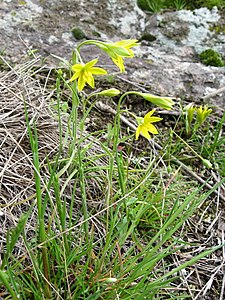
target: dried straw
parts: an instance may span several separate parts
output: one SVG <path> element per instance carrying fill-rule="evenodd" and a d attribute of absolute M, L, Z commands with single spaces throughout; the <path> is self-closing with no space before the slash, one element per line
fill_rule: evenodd
<path fill-rule="evenodd" d="M 0 244 L 5 241 L 5 236 L 6 230 L 16 225 L 19 218 L 30 206 L 30 200 L 35 199 L 35 190 L 33 173 L 32 155 L 26 125 L 24 103 L 26 103 L 30 122 L 31 123 L 35 120 L 38 132 L 39 142 L 39 154 L 40 162 L 43 166 L 46 156 L 49 156 L 57 151 L 58 147 L 59 136 L 57 123 L 49 109 L 49 100 L 52 96 L 38 80 L 34 78 L 34 72 L 36 73 L 34 66 L 38 64 L 39 58 L 38 58 L 13 68 L 8 65 L 9 70 L 0 71 L 0 225 Z M 32 224 L 36 215 L 35 210 L 29 221 Z"/>

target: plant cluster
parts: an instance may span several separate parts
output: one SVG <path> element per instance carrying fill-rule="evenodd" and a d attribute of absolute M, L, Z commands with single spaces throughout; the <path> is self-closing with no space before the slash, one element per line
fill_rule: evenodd
<path fill-rule="evenodd" d="M 98 58 L 85 62 L 81 54 L 81 47 L 94 45 L 106 53 L 121 72 L 125 71 L 124 60 L 135 56 L 132 48 L 139 45 L 136 40 L 130 39 L 116 42 L 106 42 L 95 40 L 87 40 L 79 44 L 73 53 L 71 62 L 63 61 L 69 68 L 70 78 L 59 69 L 56 81 L 56 101 L 51 108 L 59 127 L 59 145 L 57 153 L 41 163 L 39 157 L 39 145 L 37 119 L 30 117 L 27 103 L 24 99 L 26 125 L 33 159 L 34 178 L 36 191 L 34 198 L 37 200 L 32 203 L 28 212 L 21 217 L 15 228 L 8 232 L 5 249 L 0 266 L 0 292 L 4 299 L 85 299 L 89 300 L 100 299 L 153 299 L 186 297 L 186 293 L 178 294 L 175 288 L 171 293 L 172 282 L 181 278 L 181 271 L 221 247 L 220 245 L 200 252 L 184 263 L 173 265 L 168 257 L 188 246 L 176 233 L 196 210 L 222 183 L 218 183 L 207 192 L 202 191 L 202 186 L 194 186 L 182 194 L 177 185 L 173 186 L 172 182 L 179 170 L 175 172 L 171 180 L 165 184 L 157 169 L 164 164 L 163 157 L 172 159 L 169 153 L 159 148 L 161 156 L 151 150 L 147 155 L 134 158 L 130 152 L 125 156 L 120 145 L 134 138 L 134 133 L 124 137 L 121 133 L 121 121 L 123 116 L 122 103 L 127 96 L 134 95 L 166 110 L 171 110 L 175 103 L 170 97 L 162 97 L 136 91 L 130 91 L 123 93 L 115 87 L 90 93 L 84 92 L 87 85 L 94 89 L 96 76 L 107 76 L 107 70 L 97 66 Z M 118 97 L 113 126 L 104 131 L 87 133 L 84 126 L 99 97 Z M 154 123 L 161 121 L 161 117 L 153 116 L 156 110 L 152 109 L 141 118 L 128 110 L 124 111 L 136 122 L 135 131 L 136 141 L 141 135 L 150 142 L 151 136 L 159 133 Z M 205 122 L 211 110 L 202 106 L 198 108 L 192 107 L 186 108 L 186 127 L 189 133 L 195 114 L 198 127 Z M 31 238 L 26 235 L 26 223 L 36 208 L 37 214 L 37 228 Z M 15 254 L 15 247 L 19 239 L 23 241 L 26 251 Z M 70 100 L 66 104 L 62 98 L 62 88 L 70 92 Z M 106 142 L 99 139 L 100 134 L 106 135 Z M 89 204 L 92 200 L 99 204 L 94 207 Z M 98 151 L 90 151 L 96 144 Z M 202 162 L 211 166 L 205 158 Z M 29 202 L 29 197 L 21 202 Z M 82 115 L 77 114 L 82 110 Z M 47 168 L 48 174 L 44 173 Z"/>

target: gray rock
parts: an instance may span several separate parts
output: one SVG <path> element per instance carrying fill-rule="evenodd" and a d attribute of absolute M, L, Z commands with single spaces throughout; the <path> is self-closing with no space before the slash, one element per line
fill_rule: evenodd
<path fill-rule="evenodd" d="M 126 77 L 134 81 L 141 82 L 160 95 L 180 96 L 196 100 L 200 99 L 208 93 L 225 85 L 225 68 L 207 67 L 201 64 L 197 57 L 198 53 L 208 48 L 212 48 L 224 55 L 225 51 L 225 35 L 223 30 L 219 31 L 214 29 L 219 26 L 223 27 L 225 23 L 224 13 L 214 8 L 210 10 L 203 8 L 193 11 L 163 12 L 157 15 L 147 15 L 137 7 L 136 0 L 77 0 L 73 1 L 65 0 L 28 0 L 22 5 L 15 1 L 2 0 L 0 14 L 0 51 L 4 53 L 6 58 L 13 62 L 18 62 L 26 56 L 28 49 L 37 49 L 40 54 L 47 56 L 54 54 L 69 59 L 72 51 L 78 42 L 71 33 L 72 28 L 77 27 L 84 31 L 86 38 L 108 40 L 117 40 L 129 38 L 141 38 L 145 33 L 150 34 L 157 39 L 150 41 L 143 41 L 140 47 L 135 49 L 136 56 L 135 60 L 126 60 L 127 72 Z M 85 58 L 90 59 L 99 55 L 98 48 L 84 49 Z M 224 107 L 224 95 L 216 95 L 213 100 L 214 104 Z M 102 63 L 112 63 L 104 55 Z M 57 63 L 50 57 L 46 62 Z"/>

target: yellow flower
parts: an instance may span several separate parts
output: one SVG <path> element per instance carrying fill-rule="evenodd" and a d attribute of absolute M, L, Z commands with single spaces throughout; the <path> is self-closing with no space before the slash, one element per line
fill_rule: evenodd
<path fill-rule="evenodd" d="M 125 57 L 131 58 L 134 57 L 134 54 L 131 48 L 140 44 L 137 43 L 137 40 L 129 39 L 131 40 L 125 40 L 119 41 L 114 43 L 114 45 L 125 48 L 129 53 L 130 55 Z M 120 70 L 121 73 L 125 71 L 125 68 L 123 58 L 125 56 L 119 55 L 118 54 L 116 58 L 112 58 L 113 62 L 117 65 Z"/>
<path fill-rule="evenodd" d="M 76 64 L 72 66 L 72 70 L 74 73 L 74 74 L 70 80 L 71 81 L 78 79 L 78 91 L 82 91 L 86 84 L 86 83 L 93 88 L 94 88 L 94 79 L 93 75 L 102 75 L 107 74 L 107 71 L 103 69 L 98 67 L 94 67 L 95 64 L 97 63 L 98 59 L 95 59 L 85 64 Z"/>
<path fill-rule="evenodd" d="M 127 40 L 122 40 L 117 42 L 111 43 L 105 43 L 95 44 L 98 46 L 110 56 L 113 61 L 119 68 L 121 72 L 124 72 L 125 70 L 123 58 L 127 57 L 128 58 L 132 58 L 134 55 L 133 51 L 131 49 L 132 47 L 137 46 L 139 45 L 137 40 L 133 39 L 129 39 Z"/>
<path fill-rule="evenodd" d="M 149 140 L 150 139 L 150 135 L 149 132 L 153 134 L 158 134 L 158 132 L 156 128 L 152 123 L 154 123 L 162 120 L 162 118 L 152 116 L 155 111 L 155 109 L 147 113 L 144 118 L 140 117 L 136 117 L 136 120 L 138 124 L 138 126 L 136 130 L 136 141 L 139 137 L 140 133 L 147 139 Z"/>
<path fill-rule="evenodd" d="M 189 103 L 188 105 L 184 107 L 184 111 L 186 112 L 188 124 L 190 125 L 193 120 L 194 114 L 196 110 L 196 109 L 193 104 L 194 103 Z"/>
<path fill-rule="evenodd" d="M 121 73 L 125 72 L 124 60 L 123 59 L 121 56 L 119 56 L 115 59 L 116 58 L 112 58 L 113 61 L 115 65 L 119 68 Z"/>
<path fill-rule="evenodd" d="M 128 51 L 130 55 L 129 57 L 133 57 L 134 55 L 133 51 L 129 48 L 135 47 L 133 46 L 137 46 L 139 45 L 138 40 L 134 39 L 129 39 L 127 40 L 122 40 L 114 43 L 114 45 L 121 47 L 123 47 Z"/>
<path fill-rule="evenodd" d="M 206 119 L 212 111 L 212 109 L 210 109 L 206 106 L 202 107 L 201 105 L 200 107 L 196 109 L 197 117 L 196 115 L 197 121 L 197 123 L 201 126 Z"/>

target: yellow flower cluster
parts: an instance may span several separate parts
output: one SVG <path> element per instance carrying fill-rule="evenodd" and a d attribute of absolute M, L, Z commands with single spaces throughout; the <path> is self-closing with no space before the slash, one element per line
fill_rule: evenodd
<path fill-rule="evenodd" d="M 117 65 L 121 72 L 125 72 L 124 62 L 124 58 L 133 58 L 134 54 L 131 48 L 138 45 L 137 40 L 129 39 L 131 40 L 124 40 L 112 43 L 107 43 L 99 41 L 88 41 L 84 44 L 93 44 L 97 46 L 107 53 L 116 65 Z M 95 59 L 85 64 L 83 63 L 78 63 L 72 66 L 72 70 L 74 74 L 70 80 L 71 81 L 78 80 L 78 91 L 82 91 L 86 84 L 86 83 L 93 88 L 94 86 L 94 79 L 93 75 L 103 75 L 107 74 L 107 71 L 101 68 L 95 67 L 93 66 L 97 63 L 98 59 Z"/>
<path fill-rule="evenodd" d="M 124 59 L 127 58 L 132 58 L 134 55 L 132 48 L 139 45 L 137 40 L 133 39 L 129 39 L 127 40 L 123 40 L 116 42 L 105 42 L 94 40 L 90 40 L 82 42 L 77 48 L 78 53 L 80 48 L 80 47 L 84 45 L 92 44 L 98 47 L 106 53 L 107 53 L 117 67 L 119 68 L 120 72 L 125 72 Z M 104 75 L 108 72 L 102 68 L 96 67 L 95 66 L 99 59 L 92 60 L 84 64 L 80 57 L 80 63 L 77 63 L 72 66 L 73 75 L 70 80 L 71 81 L 77 80 L 77 88 L 79 92 L 83 90 L 86 85 L 87 84 L 93 88 L 95 84 L 93 75 Z M 158 134 L 156 127 L 152 123 L 158 122 L 162 120 L 162 118 L 152 116 L 155 111 L 156 110 L 152 110 L 146 114 L 144 118 L 135 116 L 138 126 L 136 132 L 136 140 L 141 135 L 150 140 L 150 134 Z M 171 98 L 167 97 L 163 97 L 155 96 L 147 93 L 131 92 L 143 98 L 148 101 L 152 102 L 153 104 L 165 109 L 171 109 L 174 104 L 175 104 Z M 110 89 L 97 93 L 98 95 L 109 96 L 111 97 L 116 96 L 121 92 L 116 89 Z"/>

